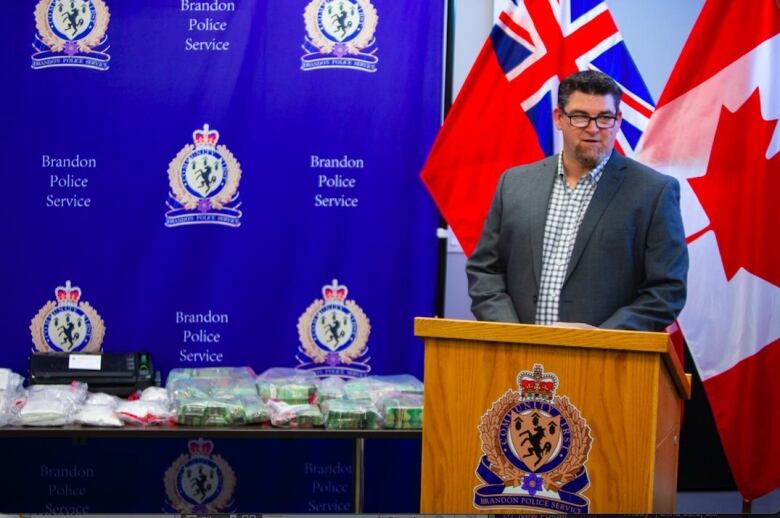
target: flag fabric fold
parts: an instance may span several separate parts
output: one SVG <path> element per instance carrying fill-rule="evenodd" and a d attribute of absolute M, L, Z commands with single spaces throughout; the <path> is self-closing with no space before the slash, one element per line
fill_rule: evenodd
<path fill-rule="evenodd" d="M 775 226 L 779 218 L 772 200 L 780 187 L 780 7 L 775 0 L 749 1 L 707 0 L 667 84 L 638 151 L 639 160 L 681 181 L 681 203 L 690 256 L 687 303 L 678 320 L 702 379 L 730 468 L 740 492 L 746 499 L 753 500 L 780 487 L 780 378 L 780 247 Z"/>
<path fill-rule="evenodd" d="M 446 119 L 420 176 L 468 256 L 478 240 L 500 173 L 513 166 L 532 162 L 560 151 L 560 139 L 553 127 L 552 113 L 557 101 L 557 88 L 562 79 L 578 70 L 597 69 L 612 76 L 624 91 L 621 108 L 625 117 L 615 145 L 619 151 L 631 157 L 639 143 L 654 108 L 654 102 L 630 55 L 605 2 L 601 0 L 528 0 L 511 2 L 499 16 Z"/>

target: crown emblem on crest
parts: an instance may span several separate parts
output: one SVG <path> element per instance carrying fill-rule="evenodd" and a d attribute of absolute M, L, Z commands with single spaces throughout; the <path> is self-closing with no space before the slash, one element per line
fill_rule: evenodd
<path fill-rule="evenodd" d="M 556 375 L 550 372 L 544 373 L 542 364 L 534 364 L 532 371 L 521 371 L 517 377 L 517 382 L 521 398 L 523 400 L 552 401 L 558 386 L 558 379 Z"/>
<path fill-rule="evenodd" d="M 71 285 L 71 281 L 67 280 L 65 286 L 59 286 L 55 289 L 55 293 L 58 304 L 62 305 L 67 304 L 76 305 L 80 299 L 81 293 L 81 289 Z"/>
<path fill-rule="evenodd" d="M 214 448 L 214 445 L 212 441 L 200 438 L 196 440 L 190 440 L 188 443 L 188 450 L 192 458 L 193 457 L 209 457 Z"/>
<path fill-rule="evenodd" d="M 346 299 L 348 291 L 347 286 L 339 285 L 336 279 L 333 279 L 332 284 L 323 286 L 322 291 L 325 303 L 344 303 Z"/>
<path fill-rule="evenodd" d="M 198 129 L 193 132 L 193 140 L 196 146 L 200 146 L 215 147 L 217 142 L 219 139 L 219 132 L 216 130 L 211 130 L 208 124 L 204 124 L 203 129 Z"/>

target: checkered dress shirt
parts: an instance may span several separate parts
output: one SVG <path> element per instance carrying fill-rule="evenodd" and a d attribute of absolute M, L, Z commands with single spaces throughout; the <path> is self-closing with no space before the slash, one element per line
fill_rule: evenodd
<path fill-rule="evenodd" d="M 562 152 L 558 157 L 558 168 L 549 202 L 543 242 L 542 269 L 539 294 L 537 299 L 536 324 L 552 324 L 559 321 L 559 312 L 560 294 L 573 249 L 577 233 L 587 208 L 592 198 L 609 156 L 607 157 L 586 175 L 581 178 L 573 189 L 567 185 L 562 162 Z"/>

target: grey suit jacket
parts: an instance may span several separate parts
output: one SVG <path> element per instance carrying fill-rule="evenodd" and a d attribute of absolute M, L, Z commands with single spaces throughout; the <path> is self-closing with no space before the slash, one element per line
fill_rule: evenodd
<path fill-rule="evenodd" d="M 679 205 L 679 183 L 675 180 L 614 152 L 607 163 L 579 229 L 560 296 L 559 321 L 582 322 L 605 328 L 655 331 L 663 329 L 674 321 L 685 304 L 688 257 Z M 480 320 L 534 323 L 541 274 L 543 237 L 548 205 L 557 168 L 557 156 L 533 164 L 512 168 L 501 176 L 479 242 L 466 265 L 473 313 Z"/>

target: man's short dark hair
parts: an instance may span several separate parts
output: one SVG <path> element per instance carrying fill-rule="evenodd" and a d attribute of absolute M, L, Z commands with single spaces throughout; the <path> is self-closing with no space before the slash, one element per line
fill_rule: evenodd
<path fill-rule="evenodd" d="M 558 90 L 558 108 L 562 110 L 565 108 L 571 94 L 576 91 L 593 95 L 604 95 L 611 94 L 615 102 L 615 110 L 619 112 L 619 107 L 622 91 L 615 81 L 609 76 L 601 72 L 594 70 L 586 70 L 574 73 L 563 80 L 560 84 Z"/>

